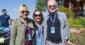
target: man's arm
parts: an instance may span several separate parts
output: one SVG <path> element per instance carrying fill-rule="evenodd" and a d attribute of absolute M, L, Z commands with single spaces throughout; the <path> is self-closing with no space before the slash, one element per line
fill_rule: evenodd
<path fill-rule="evenodd" d="M 64 24 L 63 28 L 65 32 L 65 41 L 69 41 L 68 40 L 70 37 L 70 32 L 68 24 L 67 17 L 65 13 L 64 15 Z"/>

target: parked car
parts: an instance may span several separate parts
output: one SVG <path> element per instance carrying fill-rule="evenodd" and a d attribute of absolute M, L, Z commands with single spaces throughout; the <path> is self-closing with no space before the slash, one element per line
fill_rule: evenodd
<path fill-rule="evenodd" d="M 9 44 L 10 36 L 10 34 L 11 28 L 5 27 L 0 27 L 0 44 Z"/>

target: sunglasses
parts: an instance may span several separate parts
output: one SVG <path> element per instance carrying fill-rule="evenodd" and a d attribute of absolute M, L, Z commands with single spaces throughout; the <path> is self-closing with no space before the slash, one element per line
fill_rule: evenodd
<path fill-rule="evenodd" d="M 34 14 L 35 17 L 39 16 L 40 18 L 41 14 Z"/>
<path fill-rule="evenodd" d="M 21 13 L 29 13 L 29 11 L 21 11 Z"/>
<path fill-rule="evenodd" d="M 53 8 L 51 7 L 56 8 L 56 5 L 51 5 L 47 7 L 51 8 Z"/>

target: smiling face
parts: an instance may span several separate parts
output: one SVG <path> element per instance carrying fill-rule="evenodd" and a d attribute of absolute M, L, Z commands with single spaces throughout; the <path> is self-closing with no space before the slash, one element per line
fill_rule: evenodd
<path fill-rule="evenodd" d="M 56 1 L 54 0 L 49 0 L 47 4 L 48 4 L 48 9 L 49 13 L 55 13 L 56 12 L 58 7 Z"/>
<path fill-rule="evenodd" d="M 40 11 L 36 11 L 34 14 L 34 21 L 38 23 L 42 22 L 41 21 L 41 12 Z"/>
<path fill-rule="evenodd" d="M 20 8 L 19 12 L 21 17 L 26 18 L 27 18 L 27 17 L 29 14 L 28 8 L 24 6 L 20 7 Z"/>

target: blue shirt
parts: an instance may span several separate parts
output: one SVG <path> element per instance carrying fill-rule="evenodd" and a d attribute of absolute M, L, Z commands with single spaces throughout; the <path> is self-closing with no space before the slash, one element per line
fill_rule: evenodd
<path fill-rule="evenodd" d="M 38 28 L 36 31 L 36 45 L 43 45 L 43 33 L 42 28 Z"/>
<path fill-rule="evenodd" d="M 6 15 L 1 15 L 0 18 L 0 27 L 9 27 L 9 22 L 10 16 Z"/>

